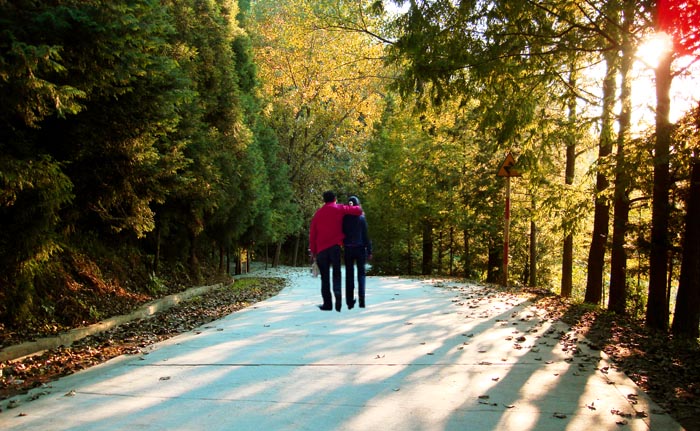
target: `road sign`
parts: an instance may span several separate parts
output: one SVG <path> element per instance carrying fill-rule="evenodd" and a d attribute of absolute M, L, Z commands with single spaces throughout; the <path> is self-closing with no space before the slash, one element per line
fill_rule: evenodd
<path fill-rule="evenodd" d="M 511 153 L 508 153 L 505 159 L 501 165 L 498 171 L 498 177 L 514 177 L 521 176 L 520 172 L 513 167 L 516 163 L 514 158 Z"/>

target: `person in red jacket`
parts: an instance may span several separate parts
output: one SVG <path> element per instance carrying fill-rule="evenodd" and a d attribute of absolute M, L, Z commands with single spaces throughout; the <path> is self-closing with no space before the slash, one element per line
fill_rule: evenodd
<path fill-rule="evenodd" d="M 309 237 L 309 246 L 312 259 L 316 261 L 321 277 L 321 291 L 323 302 L 319 307 L 323 311 L 332 310 L 333 306 L 331 294 L 330 275 L 330 268 L 333 267 L 333 293 L 335 297 L 335 310 L 340 312 L 342 304 L 341 281 L 341 247 L 344 237 L 342 227 L 343 217 L 347 214 L 362 216 L 364 210 L 359 206 L 337 204 L 335 193 L 326 190 L 323 194 L 324 205 L 316 211 L 311 221 Z"/>

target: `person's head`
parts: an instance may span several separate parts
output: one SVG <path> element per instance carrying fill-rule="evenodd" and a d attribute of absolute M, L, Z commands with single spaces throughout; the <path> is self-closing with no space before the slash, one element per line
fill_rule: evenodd
<path fill-rule="evenodd" d="M 354 206 L 359 206 L 360 204 L 359 198 L 358 197 L 353 195 L 348 198 L 348 204 Z"/>
<path fill-rule="evenodd" d="M 327 191 L 323 193 L 323 199 L 325 203 L 331 203 L 336 201 L 336 196 L 334 192 L 330 191 Z"/>

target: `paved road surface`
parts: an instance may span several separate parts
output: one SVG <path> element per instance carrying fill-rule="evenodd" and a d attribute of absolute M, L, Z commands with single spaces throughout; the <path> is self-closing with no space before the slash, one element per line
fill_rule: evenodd
<path fill-rule="evenodd" d="M 53 383 L 51 388 L 30 393 L 43 395 L 0 413 L 0 430 L 84 430 L 88 431 L 145 430 L 254 430 L 421 430 L 525 431 L 570 430 L 683 430 L 644 395 L 625 375 L 611 367 L 599 351 L 593 351 L 562 323 L 549 321 L 528 303 L 513 296 L 499 295 L 482 286 L 379 277 L 368 277 L 368 308 L 323 312 L 315 308 L 320 301 L 320 281 L 302 270 L 288 270 L 291 284 L 275 297 L 193 331 L 154 346 L 147 354 L 121 357 Z M 576 342 L 561 342 L 562 333 Z"/>

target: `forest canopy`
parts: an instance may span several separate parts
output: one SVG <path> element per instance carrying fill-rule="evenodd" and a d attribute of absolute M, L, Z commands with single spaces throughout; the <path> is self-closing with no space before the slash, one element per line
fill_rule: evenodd
<path fill-rule="evenodd" d="M 101 289 L 150 296 L 168 284 L 199 284 L 211 274 L 231 274 L 250 258 L 277 264 L 305 265 L 309 222 L 325 190 L 334 190 L 342 200 L 353 194 L 361 197 L 374 247 L 372 274 L 451 275 L 497 283 L 519 286 L 535 286 L 646 320 L 651 327 L 697 338 L 700 324 L 699 151 L 700 106 L 696 92 L 700 49 L 700 5 L 690 0 L 599 2 L 554 1 L 226 0 L 34 1 L 0 2 L 0 262 L 0 323 L 7 328 L 49 321 L 75 325 L 76 317 L 63 314 L 67 306 L 85 308 L 80 319 L 101 317 L 85 298 Z M 515 156 L 520 177 L 510 179 L 510 195 L 506 196 L 506 180 L 496 174 L 507 153 Z M 510 204 L 508 241 L 503 237 L 506 197 Z M 664 50 L 644 50 L 663 34 Z"/>

